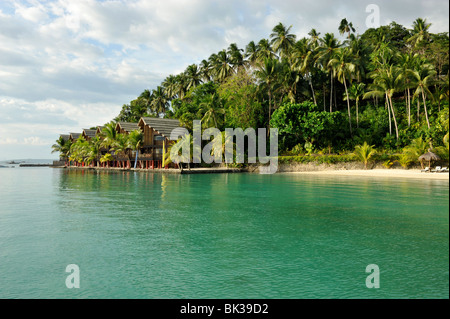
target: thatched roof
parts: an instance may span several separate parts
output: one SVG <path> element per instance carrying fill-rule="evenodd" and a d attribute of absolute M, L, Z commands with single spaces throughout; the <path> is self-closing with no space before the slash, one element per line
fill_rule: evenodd
<path fill-rule="evenodd" d="M 72 140 L 76 140 L 83 134 L 81 133 L 70 133 L 70 137 Z"/>
<path fill-rule="evenodd" d="M 440 160 L 440 157 L 434 153 L 430 151 L 428 153 L 424 154 L 419 157 L 419 161 L 435 161 Z"/>
<path fill-rule="evenodd" d="M 125 131 L 126 132 L 131 132 L 135 130 L 140 130 L 140 128 L 138 125 L 138 123 L 124 122 L 118 122 L 116 125 L 116 131 L 119 128 Z"/>
<path fill-rule="evenodd" d="M 163 136 L 169 139 L 170 139 L 171 132 L 176 129 L 182 127 L 182 126 L 179 120 L 175 119 L 164 119 L 160 118 L 142 117 L 139 122 L 139 126 L 140 125 L 142 124 L 147 125 L 156 131 Z"/>
<path fill-rule="evenodd" d="M 86 129 L 83 130 L 83 135 L 87 138 L 92 138 L 96 136 L 96 132 L 97 132 L 96 130 Z"/>
<path fill-rule="evenodd" d="M 68 141 L 70 137 L 70 135 L 66 134 L 61 134 L 60 137 L 62 137 L 64 141 Z"/>

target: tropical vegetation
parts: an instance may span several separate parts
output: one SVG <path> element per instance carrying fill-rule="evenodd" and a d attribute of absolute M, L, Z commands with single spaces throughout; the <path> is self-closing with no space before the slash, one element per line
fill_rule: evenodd
<path fill-rule="evenodd" d="M 234 43 L 202 60 L 199 64 L 191 64 L 182 73 L 169 75 L 153 90 L 146 89 L 135 99 L 123 106 L 115 121 L 137 122 L 141 116 L 177 118 L 190 130 L 194 119 L 201 119 L 203 128 L 216 127 L 222 131 L 226 128 L 279 128 L 280 156 L 303 156 L 307 154 L 342 154 L 353 151 L 357 145 L 371 146 L 384 154 L 405 154 L 404 161 L 413 160 L 424 148 L 412 151 L 421 138 L 428 147 L 441 153 L 441 158 L 448 158 L 449 104 L 449 33 L 430 33 L 431 22 L 419 18 L 413 22 L 412 28 L 407 28 L 395 22 L 357 34 L 352 23 L 343 19 L 338 27 L 339 37 L 332 33 L 323 34 L 312 28 L 307 37 L 299 38 L 294 34 L 293 27 L 278 23 L 267 39 L 251 41 L 243 49 Z M 125 144 L 110 128 L 105 128 L 101 146 L 124 152 Z M 86 158 L 84 142 L 77 142 L 73 146 L 72 158 Z M 68 154 L 65 146 L 61 144 L 61 154 Z"/>

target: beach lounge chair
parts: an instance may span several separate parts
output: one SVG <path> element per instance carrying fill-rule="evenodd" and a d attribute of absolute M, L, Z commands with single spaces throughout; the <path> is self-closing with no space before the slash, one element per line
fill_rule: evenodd
<path fill-rule="evenodd" d="M 425 167 L 425 169 L 422 169 L 421 172 L 430 172 L 430 168 L 429 167 Z"/>
<path fill-rule="evenodd" d="M 433 170 L 430 171 L 436 173 L 441 171 L 441 167 L 439 166 L 435 166 L 437 167 Z"/>
<path fill-rule="evenodd" d="M 439 172 L 449 172 L 449 169 L 446 167 L 442 167 Z"/>

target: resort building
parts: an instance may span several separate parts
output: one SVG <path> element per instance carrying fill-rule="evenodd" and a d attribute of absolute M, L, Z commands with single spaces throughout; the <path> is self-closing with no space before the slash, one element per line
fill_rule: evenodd
<path fill-rule="evenodd" d="M 70 133 L 69 138 L 70 139 L 72 143 L 76 141 L 82 134 L 83 133 Z"/>
<path fill-rule="evenodd" d="M 172 131 L 183 126 L 178 119 L 167 119 L 146 117 L 142 117 L 139 122 L 138 125 L 143 133 L 143 144 L 141 150 L 141 155 L 138 159 L 142 168 L 162 168 L 162 160 L 163 154 L 167 149 L 168 146 L 175 141 L 170 139 Z"/>
<path fill-rule="evenodd" d="M 140 130 L 140 128 L 138 125 L 138 123 L 126 122 L 118 122 L 116 125 L 116 129 L 117 133 L 124 134 L 128 134 L 133 131 L 136 130 Z"/>
<path fill-rule="evenodd" d="M 167 152 L 169 146 L 176 141 L 170 138 L 172 131 L 183 127 L 179 120 L 146 117 L 142 117 L 138 123 L 122 122 L 118 122 L 115 128 L 117 133 L 126 135 L 136 130 L 141 131 L 143 135 L 143 139 L 140 149 L 133 151 L 129 149 L 119 154 L 115 154 L 115 150 L 107 148 L 101 147 L 97 157 L 90 165 L 92 167 L 96 166 L 126 168 L 135 167 L 143 169 L 168 168 L 164 163 L 163 158 L 164 153 Z M 60 135 L 69 140 L 73 143 L 82 135 L 88 141 L 97 136 L 101 136 L 104 126 L 97 126 L 96 129 L 85 129 L 80 133 L 71 133 L 68 135 Z M 110 161 L 100 161 L 101 157 L 110 152 L 112 156 Z M 84 163 L 73 163 L 77 166 L 84 166 Z M 176 166 L 173 162 L 170 166 Z"/>
<path fill-rule="evenodd" d="M 88 141 L 89 141 L 96 136 L 96 132 L 98 132 L 94 129 L 84 129 L 82 133 L 82 136 Z"/>

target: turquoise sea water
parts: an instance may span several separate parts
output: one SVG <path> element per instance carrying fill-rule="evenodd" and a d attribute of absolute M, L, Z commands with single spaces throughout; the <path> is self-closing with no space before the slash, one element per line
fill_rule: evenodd
<path fill-rule="evenodd" d="M 312 176 L 279 174 L 167 175 L 133 172 L 110 173 L 41 168 L 0 169 L 0 298 L 344 298 L 449 298 L 449 181 L 411 180 L 412 179 Z M 67 277 L 66 268 L 68 264 L 77 264 L 80 270 L 80 289 L 67 289 L 65 282 Z M 380 268 L 380 289 L 366 288 L 366 267 L 374 263 Z"/>

